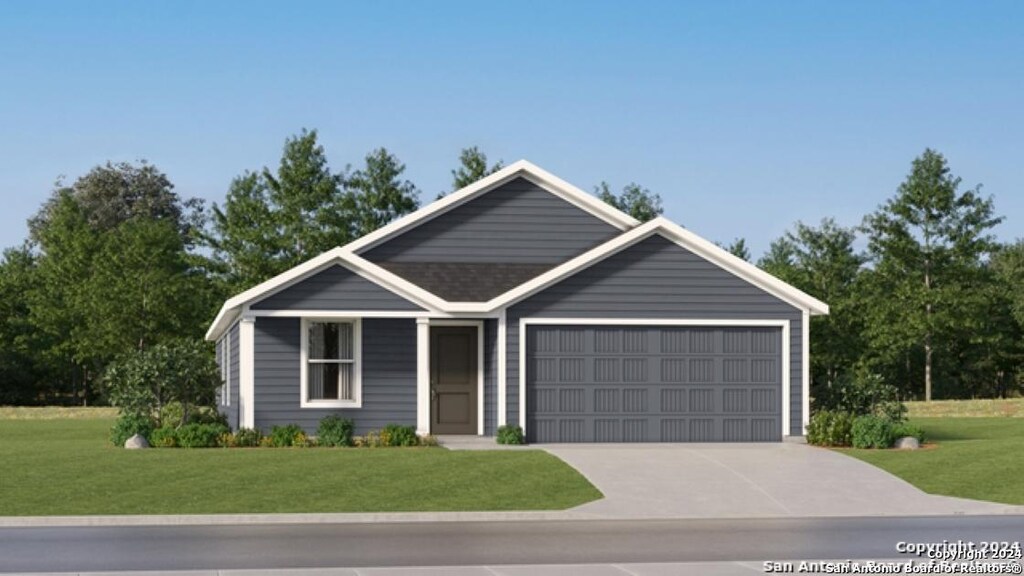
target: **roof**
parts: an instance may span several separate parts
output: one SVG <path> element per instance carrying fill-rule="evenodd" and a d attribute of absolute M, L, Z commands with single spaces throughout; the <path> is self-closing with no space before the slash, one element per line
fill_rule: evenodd
<path fill-rule="evenodd" d="M 340 265 L 426 309 L 428 314 L 450 315 L 493 314 L 657 233 L 798 309 L 814 314 L 828 314 L 828 305 L 786 283 L 663 217 L 642 224 L 628 215 L 525 161 L 519 161 L 467 187 L 387 225 L 347 245 L 333 249 L 227 300 L 206 334 L 207 340 L 216 340 L 237 318 L 244 308 L 331 266 Z M 358 254 L 440 214 L 517 177 L 525 177 L 584 210 L 616 226 L 623 232 L 611 239 L 557 266 L 441 263 L 426 264 L 373 263 Z M 474 277 L 474 287 L 459 288 L 455 278 Z"/>

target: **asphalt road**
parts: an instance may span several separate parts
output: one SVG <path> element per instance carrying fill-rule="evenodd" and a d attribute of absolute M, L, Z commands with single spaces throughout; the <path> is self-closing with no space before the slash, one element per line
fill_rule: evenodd
<path fill-rule="evenodd" d="M 278 568 L 614 563 L 629 562 L 685 562 L 741 560 L 757 561 L 795 559 L 895 558 L 910 559 L 895 552 L 897 541 L 915 542 L 1021 540 L 1024 535 L 1024 516 L 962 516 L 956 517 L 715 520 L 458 522 L 294 525 L 31 528 L 0 528 L 0 572 L 32 572 Z"/>

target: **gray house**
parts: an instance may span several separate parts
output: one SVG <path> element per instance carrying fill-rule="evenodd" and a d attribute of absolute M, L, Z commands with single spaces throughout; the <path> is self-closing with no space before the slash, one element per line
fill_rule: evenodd
<path fill-rule="evenodd" d="M 333 249 L 226 301 L 205 337 L 215 342 L 225 381 L 220 401 L 234 428 L 296 423 L 312 433 L 323 416 L 336 413 L 354 420 L 358 434 L 391 423 L 413 425 L 423 434 L 494 435 L 500 425 L 519 424 L 531 442 L 690 442 L 779 441 L 788 436 L 802 436 L 808 420 L 808 317 L 828 313 L 828 306 L 662 217 L 643 224 L 528 162 L 520 161 L 347 245 Z"/>

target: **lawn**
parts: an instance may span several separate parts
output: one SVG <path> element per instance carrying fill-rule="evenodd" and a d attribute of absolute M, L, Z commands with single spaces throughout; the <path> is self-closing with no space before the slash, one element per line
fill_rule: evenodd
<path fill-rule="evenodd" d="M 844 453 L 875 465 L 907 481 L 928 493 L 1014 504 L 1024 504 L 1024 418 L 994 417 L 912 417 L 910 421 L 920 426 L 925 431 L 928 442 L 936 445 L 914 451 L 844 449 Z M 961 412 L 960 408 L 946 407 Z"/>
<path fill-rule="evenodd" d="M 20 410 L 20 418 L 9 408 L 0 410 L 0 515 L 174 514 L 516 510 L 566 509 L 601 497 L 600 492 L 572 468 L 544 451 L 451 451 L 441 448 L 327 449 L 157 449 L 130 451 L 113 447 L 106 439 L 113 420 L 79 412 L 73 417 L 42 419 L 54 411 L 40 411 L 32 418 Z"/>

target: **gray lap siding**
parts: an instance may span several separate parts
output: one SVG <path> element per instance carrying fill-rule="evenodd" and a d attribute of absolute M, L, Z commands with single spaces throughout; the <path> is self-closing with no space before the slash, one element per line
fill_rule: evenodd
<path fill-rule="evenodd" d="M 656 234 L 510 307 L 507 312 L 507 422 L 519 424 L 519 358 L 520 342 L 519 325 L 522 318 L 598 318 L 784 320 L 790 324 L 790 435 L 802 435 L 802 311 L 741 279 L 668 240 Z"/>
<path fill-rule="evenodd" d="M 363 310 L 394 311 L 423 310 L 419 306 L 362 277 L 342 266 L 336 265 L 325 269 L 252 305 L 254 310 Z"/>
<path fill-rule="evenodd" d="M 216 355 L 218 366 L 223 366 L 223 362 L 228 362 L 229 377 L 228 382 L 228 396 L 229 402 L 226 406 L 222 401 L 218 403 L 218 411 L 227 418 L 229 426 L 234 430 L 239 426 L 239 346 L 239 325 L 236 321 L 216 344 Z M 228 350 L 228 358 L 224 358 L 222 346 L 225 338 L 230 338 Z"/>
<path fill-rule="evenodd" d="M 300 408 L 300 318 L 259 318 L 255 321 L 255 383 L 255 426 L 267 433 L 273 425 L 298 424 L 308 433 L 315 433 L 320 419 L 331 413 L 354 420 L 357 435 L 389 424 L 416 425 L 416 325 L 414 319 L 388 319 L 366 318 L 362 320 L 362 407 L 357 409 L 338 409 Z"/>

